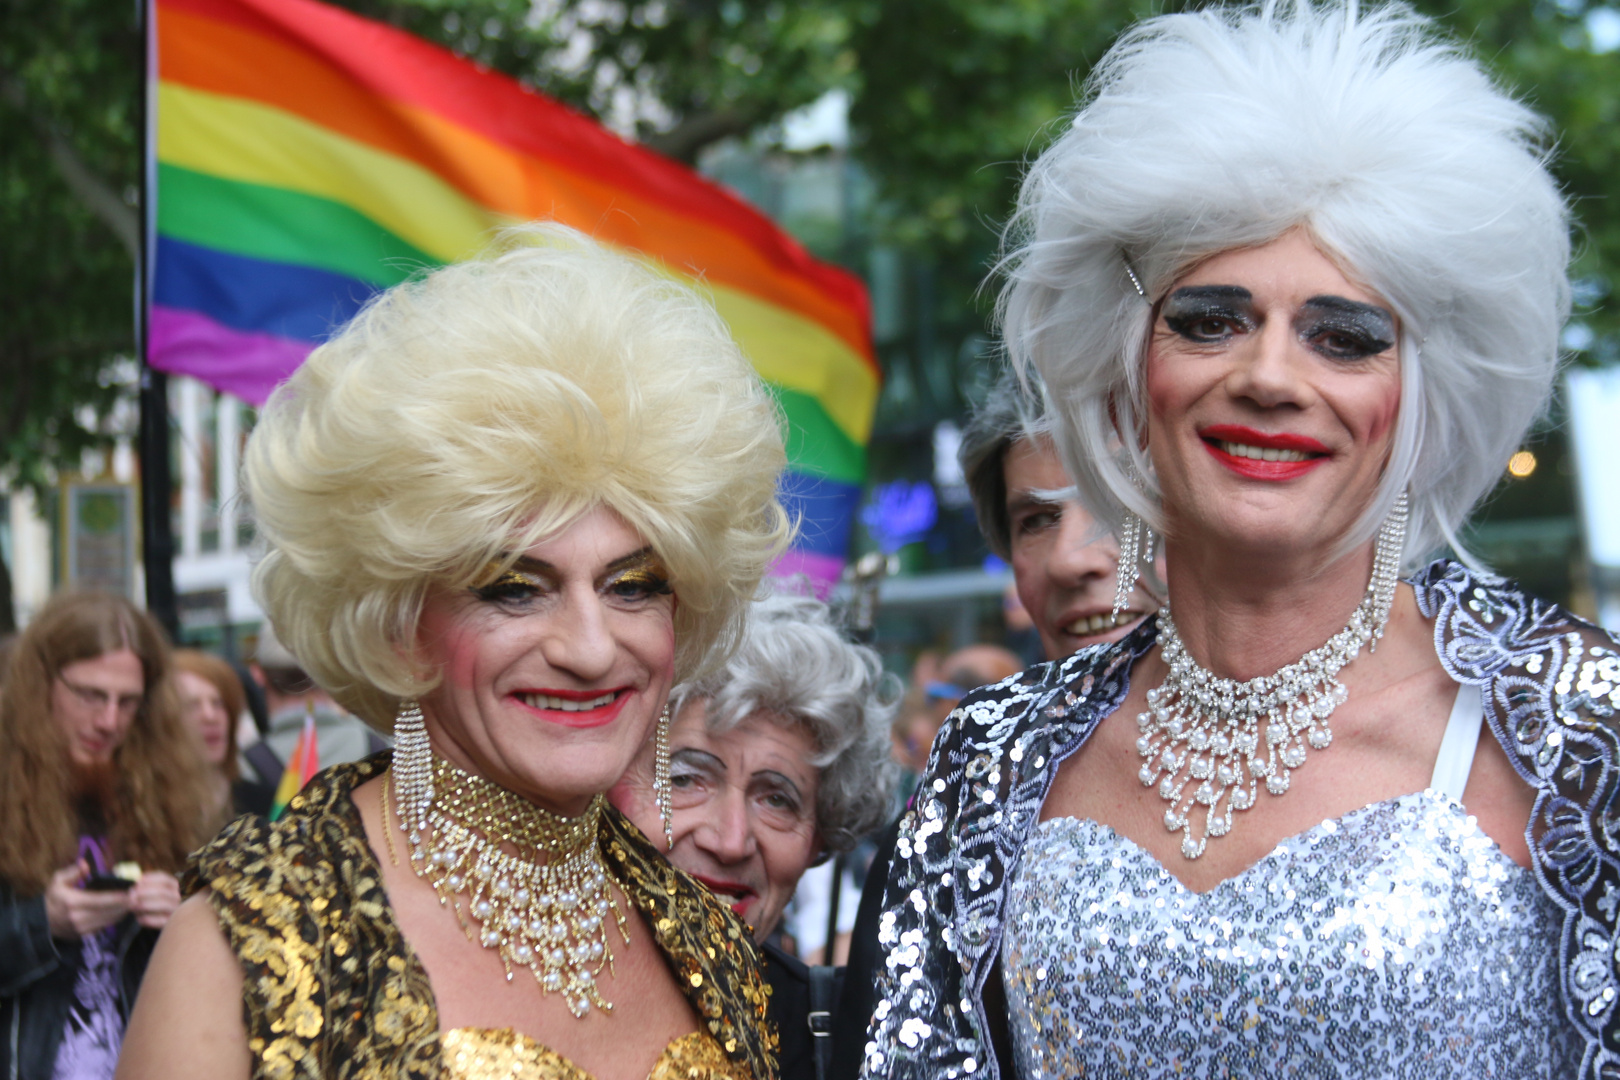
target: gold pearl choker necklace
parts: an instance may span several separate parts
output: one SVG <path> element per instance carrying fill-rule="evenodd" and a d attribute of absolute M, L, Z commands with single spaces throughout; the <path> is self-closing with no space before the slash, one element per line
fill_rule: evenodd
<path fill-rule="evenodd" d="M 558 816 L 483 778 L 464 772 L 422 746 L 397 747 L 394 787 L 415 873 L 432 884 L 442 905 L 452 908 L 468 938 L 499 952 L 510 981 L 514 965 L 528 967 L 544 992 L 560 992 L 573 1015 L 583 1017 L 592 1006 L 612 1010 L 598 989 L 597 978 L 614 961 L 606 930 L 610 914 L 628 944 L 627 919 L 612 889 L 597 840 L 604 798 L 597 794 L 582 815 L 572 818 Z"/>

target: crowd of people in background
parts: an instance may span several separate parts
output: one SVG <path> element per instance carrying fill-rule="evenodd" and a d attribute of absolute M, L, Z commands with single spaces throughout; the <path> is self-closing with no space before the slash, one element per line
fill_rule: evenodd
<path fill-rule="evenodd" d="M 172 646 L 153 619 L 121 596 L 69 592 L 55 597 L 0 649 L 0 841 L 0 1059 L 8 1076 L 111 1077 L 136 991 L 157 936 L 180 901 L 177 877 L 190 853 L 240 813 L 267 814 L 292 743 L 270 741 L 264 708 L 249 708 L 253 697 L 292 707 L 295 742 L 304 707 L 286 670 L 295 664 L 267 633 L 249 673 L 216 654 Z M 353 739 L 325 743 L 323 765 L 365 755 L 373 747 Z M 327 725 L 344 731 L 353 721 L 333 715 Z M 267 687 L 273 669 L 283 690 Z"/>

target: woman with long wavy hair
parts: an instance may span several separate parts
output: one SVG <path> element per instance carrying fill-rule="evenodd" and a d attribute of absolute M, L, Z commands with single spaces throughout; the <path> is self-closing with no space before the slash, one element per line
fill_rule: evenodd
<path fill-rule="evenodd" d="M 190 851 L 202 841 L 202 772 L 171 684 L 169 648 L 153 620 L 120 597 L 85 592 L 56 597 L 36 616 L 13 647 L 0 704 L 0 1074 L 28 1078 L 111 1076 L 127 1017 L 154 941 L 180 900 L 176 877 Z"/>

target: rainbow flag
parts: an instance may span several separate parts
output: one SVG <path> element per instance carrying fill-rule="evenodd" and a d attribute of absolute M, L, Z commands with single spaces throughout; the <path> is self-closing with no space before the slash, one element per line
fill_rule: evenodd
<path fill-rule="evenodd" d="M 317 732 L 313 711 L 306 711 L 304 726 L 278 784 L 268 818 L 272 822 L 278 820 L 292 800 L 319 770 L 319 754 Z"/>
<path fill-rule="evenodd" d="M 802 536 L 777 571 L 806 574 L 821 584 L 836 578 L 846 554 L 881 377 L 871 349 L 868 297 L 858 278 L 814 259 L 763 215 L 701 175 L 622 139 L 557 103 L 401 31 L 310 0 L 156 0 L 156 214 L 148 361 L 155 368 L 196 377 L 256 404 L 374 292 L 403 280 L 416 269 L 467 258 L 503 223 L 541 219 L 557 220 L 698 280 L 780 402 L 788 422 L 789 470 L 782 497 L 802 518 Z"/>

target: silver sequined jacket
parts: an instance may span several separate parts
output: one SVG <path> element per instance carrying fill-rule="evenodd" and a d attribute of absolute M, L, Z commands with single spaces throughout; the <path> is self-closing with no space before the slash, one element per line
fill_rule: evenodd
<path fill-rule="evenodd" d="M 1036 667 L 965 697 L 940 732 L 911 811 L 902 820 L 880 919 L 875 1011 L 868 1033 L 862 1077 L 918 1078 L 991 1077 L 1000 1074 L 989 1036 L 984 991 L 1000 952 L 1006 891 L 1060 761 L 1077 749 L 1126 696 L 1130 667 L 1155 643 L 1156 627 L 1151 620 L 1122 642 L 1086 649 L 1065 660 Z M 1521 775 L 1539 791 L 1527 833 L 1537 878 L 1564 911 L 1561 978 L 1566 1014 L 1587 1041 L 1581 1077 L 1620 1078 L 1620 770 L 1620 648 L 1613 637 L 1554 606 L 1450 561 L 1438 561 L 1411 580 L 1423 616 L 1434 619 L 1438 658 L 1455 681 L 1481 685 L 1487 722 Z"/>

